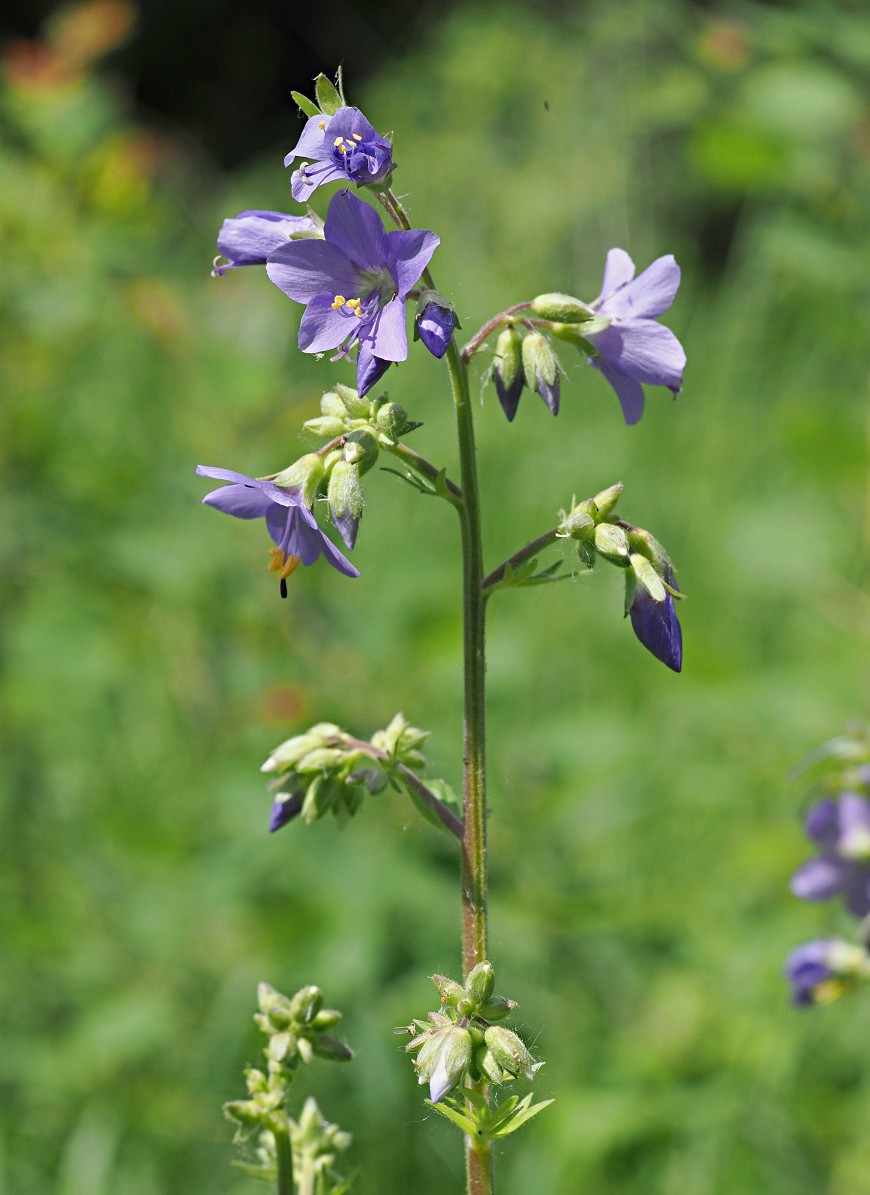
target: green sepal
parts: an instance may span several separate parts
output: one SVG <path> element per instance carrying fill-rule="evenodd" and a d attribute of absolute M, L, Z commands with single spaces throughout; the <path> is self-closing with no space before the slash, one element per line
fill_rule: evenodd
<path fill-rule="evenodd" d="M 320 110 L 315 103 L 297 91 L 291 91 L 291 97 L 294 101 L 299 109 L 308 117 L 315 117 L 321 115 Z"/>
<path fill-rule="evenodd" d="M 344 105 L 343 97 L 337 88 L 322 72 L 315 80 L 315 96 L 320 109 L 325 115 L 332 116 Z M 341 84 L 340 71 L 336 81 Z"/>

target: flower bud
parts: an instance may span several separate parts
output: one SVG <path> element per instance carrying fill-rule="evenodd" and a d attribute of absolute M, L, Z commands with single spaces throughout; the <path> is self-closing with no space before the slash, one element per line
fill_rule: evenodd
<path fill-rule="evenodd" d="M 332 416 L 323 416 L 305 421 L 303 425 L 306 429 L 316 435 L 327 439 L 331 439 L 341 435 L 345 429 L 345 419 Z"/>
<path fill-rule="evenodd" d="M 429 977 L 438 991 L 442 1003 L 447 1004 L 455 1008 L 466 996 L 465 988 L 457 982 L 444 975 L 437 973 Z"/>
<path fill-rule="evenodd" d="M 343 402 L 347 413 L 353 419 L 368 419 L 370 407 L 368 400 L 360 397 L 356 389 L 337 382 L 334 389 Z"/>
<path fill-rule="evenodd" d="M 457 318 L 453 307 L 437 292 L 429 290 L 424 292 L 420 299 L 415 322 L 415 334 L 432 355 L 440 359 L 445 355 L 452 340 L 457 323 Z"/>
<path fill-rule="evenodd" d="M 600 555 L 613 563 L 627 567 L 629 554 L 629 543 L 627 534 L 623 528 L 615 524 L 603 522 L 595 526 L 594 537 L 595 548 Z"/>
<path fill-rule="evenodd" d="M 320 401 L 320 409 L 323 416 L 339 419 L 344 422 L 348 415 L 348 409 L 341 395 L 336 391 L 330 391 L 323 394 Z"/>
<path fill-rule="evenodd" d="M 496 343 L 493 376 L 498 397 L 507 418 L 511 422 L 515 416 L 525 379 L 522 367 L 522 352 L 523 336 L 515 326 L 510 326 L 501 332 Z"/>
<path fill-rule="evenodd" d="M 441 1032 L 440 1048 L 434 1060 L 434 1066 L 428 1078 L 431 1103 L 437 1103 L 457 1085 L 466 1072 L 471 1061 L 472 1043 L 468 1030 L 459 1026 L 454 1026 Z"/>
<path fill-rule="evenodd" d="M 600 517 L 603 518 L 607 516 L 615 506 L 624 489 L 623 483 L 619 482 L 596 494 L 592 500 Z"/>
<path fill-rule="evenodd" d="M 265 773 L 289 771 L 302 757 L 315 748 L 323 745 L 325 740 L 342 734 L 341 728 L 337 724 L 325 723 L 318 723 L 302 735 L 295 736 L 287 740 L 274 749 L 260 770 Z"/>
<path fill-rule="evenodd" d="M 364 501 L 360 478 L 359 466 L 344 460 L 339 460 L 330 472 L 327 494 L 332 520 L 347 547 L 352 550 L 355 544 Z"/>
<path fill-rule="evenodd" d="M 563 322 L 569 325 L 586 321 L 594 317 L 594 312 L 585 304 L 575 297 L 561 293 L 553 292 L 537 296 L 531 303 L 531 309 L 534 315 L 544 319 Z"/>
<path fill-rule="evenodd" d="M 268 1020 L 271 1025 L 277 1028 L 285 1028 L 291 1024 L 294 1018 L 293 1006 L 290 1000 L 284 995 L 265 982 L 259 982 L 257 992 L 259 1010 Z"/>
<path fill-rule="evenodd" d="M 298 990 L 291 999 L 290 1004 L 293 1020 L 298 1024 L 310 1022 L 317 1014 L 322 1006 L 323 998 L 321 990 L 316 985 L 308 985 Z"/>
<path fill-rule="evenodd" d="M 493 966 L 487 961 L 482 961 L 473 968 L 467 977 L 465 983 L 465 989 L 477 1005 L 482 1005 L 488 1000 L 493 991 L 495 980 Z"/>
<path fill-rule="evenodd" d="M 353 1057 L 353 1051 L 346 1043 L 330 1034 L 326 1033 L 321 1033 L 312 1040 L 313 1051 L 316 1055 L 323 1058 L 336 1061 L 350 1061 Z"/>
<path fill-rule="evenodd" d="M 322 458 L 315 453 L 310 453 L 300 458 L 273 479 L 277 487 L 297 492 L 306 506 L 311 509 L 326 478 Z"/>
<path fill-rule="evenodd" d="M 631 567 L 634 578 L 640 587 L 644 589 L 655 602 L 663 602 L 668 595 L 661 578 L 655 567 L 647 558 L 636 553 L 631 553 L 630 558 Z"/>
<path fill-rule="evenodd" d="M 387 402 L 379 407 L 375 416 L 375 422 L 377 429 L 391 440 L 396 440 L 408 430 L 408 419 L 406 410 L 400 404 L 393 402 Z"/>
<path fill-rule="evenodd" d="M 595 501 L 588 499 L 574 505 L 567 514 L 562 513 L 562 519 L 558 532 L 559 537 L 586 540 L 590 539 L 594 534 L 598 513 Z"/>
<path fill-rule="evenodd" d="M 482 1049 L 478 1050 L 475 1055 L 475 1063 L 484 1079 L 492 1083 L 498 1085 L 510 1080 L 513 1076 L 509 1074 L 502 1068 L 491 1051 L 484 1045 Z"/>
<path fill-rule="evenodd" d="M 560 395 L 559 370 L 558 360 L 547 338 L 539 332 L 527 334 L 522 344 L 522 365 L 526 383 L 530 389 L 536 390 L 554 415 L 558 414 Z"/>
<path fill-rule="evenodd" d="M 533 1078 L 541 1063 L 535 1061 L 526 1046 L 518 1036 L 510 1030 L 500 1025 L 488 1027 L 485 1033 L 485 1042 L 499 1065 L 510 1074 L 516 1077 Z"/>
<path fill-rule="evenodd" d="M 344 759 L 344 754 L 341 750 L 334 748 L 318 747 L 308 753 L 300 759 L 296 765 L 295 770 L 299 775 L 308 775 L 320 772 L 326 772 L 334 770 Z"/>
<path fill-rule="evenodd" d="M 331 778 L 320 772 L 314 779 L 307 789 L 301 810 L 301 817 L 306 824 L 311 824 L 321 818 L 336 806 L 340 799 L 342 793 L 338 787 Z"/>
<path fill-rule="evenodd" d="M 501 1021 L 514 1009 L 519 1005 L 514 1000 L 498 996 L 492 996 L 482 1005 L 479 1011 L 479 1016 L 489 1022 Z"/>
<path fill-rule="evenodd" d="M 361 475 L 367 472 L 377 462 L 379 450 L 377 439 L 373 431 L 367 428 L 359 428 L 348 435 L 343 448 L 343 459 L 349 463 L 359 466 Z"/>

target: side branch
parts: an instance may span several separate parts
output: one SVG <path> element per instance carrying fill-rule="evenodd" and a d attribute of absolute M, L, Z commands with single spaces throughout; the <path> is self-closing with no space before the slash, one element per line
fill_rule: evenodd
<path fill-rule="evenodd" d="M 417 473 L 435 486 L 442 485 L 446 492 L 443 496 L 455 506 L 461 506 L 463 501 L 462 490 L 446 476 L 444 470 L 439 470 L 436 466 L 403 443 L 397 442 L 387 450 L 401 460 Z"/>
<path fill-rule="evenodd" d="M 449 832 L 462 842 L 463 828 L 462 823 L 445 803 L 441 801 L 411 769 L 393 759 L 390 755 L 366 741 L 347 736 L 342 736 L 342 742 L 381 762 L 390 764 L 408 787 L 413 789 L 420 801 L 435 814 Z"/>
<path fill-rule="evenodd" d="M 493 590 L 504 577 L 508 569 L 518 567 L 533 557 L 540 551 L 556 540 L 558 536 L 558 528 L 553 528 L 525 545 L 495 568 L 482 582 L 482 589 L 485 596 L 489 596 L 489 592 Z"/>
<path fill-rule="evenodd" d="M 488 337 L 501 326 L 506 323 L 510 323 L 516 314 L 531 307 L 529 300 L 514 305 L 495 316 L 482 327 L 463 348 L 460 355 L 463 362 L 467 364 Z"/>

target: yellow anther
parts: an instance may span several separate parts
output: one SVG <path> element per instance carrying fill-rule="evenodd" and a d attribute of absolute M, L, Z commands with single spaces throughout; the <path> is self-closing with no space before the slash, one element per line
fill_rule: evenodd
<path fill-rule="evenodd" d="M 327 122 L 324 120 L 322 120 L 318 122 L 318 126 L 321 130 L 325 130 Z"/>
<path fill-rule="evenodd" d="M 361 304 L 360 298 L 353 298 L 348 300 L 347 301 L 347 306 L 354 308 L 359 308 Z"/>
<path fill-rule="evenodd" d="M 339 294 L 340 295 L 336 295 L 332 304 L 332 309 L 336 310 L 340 310 L 345 304 L 346 300 L 344 296 Z"/>
<path fill-rule="evenodd" d="M 362 314 L 361 309 L 357 308 L 353 310 L 356 317 L 361 318 Z"/>
<path fill-rule="evenodd" d="M 269 549 L 270 556 L 269 571 L 276 572 L 279 574 L 279 578 L 283 580 L 290 576 L 298 567 L 302 561 L 298 556 L 290 555 L 286 555 L 279 547 L 273 547 Z"/>
<path fill-rule="evenodd" d="M 334 146 L 337 148 L 341 147 L 344 139 L 340 135 L 334 139 Z"/>
<path fill-rule="evenodd" d="M 363 138 L 361 134 L 355 133 L 357 134 L 352 134 L 353 139 L 358 142 L 362 141 Z"/>

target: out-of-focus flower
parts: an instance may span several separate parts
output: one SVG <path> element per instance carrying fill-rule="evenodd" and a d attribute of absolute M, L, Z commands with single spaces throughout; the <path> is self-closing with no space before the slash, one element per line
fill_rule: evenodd
<path fill-rule="evenodd" d="M 319 186 L 337 180 L 349 181 L 359 186 L 386 182 L 394 168 L 391 144 L 378 134 L 358 108 L 342 107 L 331 116 L 320 114 L 308 120 L 296 145 L 285 157 L 284 165 L 290 168 L 298 159 L 308 159 L 307 163 L 294 170 L 291 180 L 291 192 L 295 200 L 305 202 Z"/>
<path fill-rule="evenodd" d="M 611 319 L 609 326 L 597 332 L 589 332 L 585 337 L 599 355 L 590 359 L 590 363 L 602 372 L 617 394 L 627 424 L 634 424 L 642 417 L 644 402 L 642 383 L 667 386 L 676 395 L 681 389 L 686 358 L 684 350 L 673 332 L 655 320 L 671 306 L 680 282 L 680 269 L 671 255 L 658 258 L 636 279 L 634 262 L 624 250 L 615 247 L 608 252 L 600 296 L 589 306 L 596 314 Z"/>
<path fill-rule="evenodd" d="M 213 276 L 221 276 L 229 269 L 243 266 L 264 265 L 270 253 L 290 240 L 300 237 L 305 238 L 321 236 L 321 226 L 309 216 L 295 216 L 280 212 L 260 210 L 244 210 L 234 217 L 224 220 L 217 242 L 219 254 L 215 259 L 212 272 Z"/>
<path fill-rule="evenodd" d="M 408 351 L 405 311 L 407 296 L 430 261 L 440 238 L 427 230 L 386 231 L 376 211 L 345 189 L 331 199 L 324 228 L 324 239 L 297 240 L 281 246 L 268 256 L 267 271 L 270 278 L 289 298 L 307 305 L 299 328 L 298 345 L 305 352 L 320 353 L 343 346 L 344 351 L 356 342 L 381 362 L 405 361 Z M 364 368 L 372 369 L 368 358 L 363 358 Z"/>
<path fill-rule="evenodd" d="M 866 974 L 868 959 L 864 950 L 841 939 L 819 939 L 802 944 L 790 954 L 782 971 L 792 986 L 792 1001 L 795 1005 L 804 1006 L 834 1001 Z"/>
<path fill-rule="evenodd" d="M 287 594 L 286 580 L 299 564 L 312 565 L 321 555 L 338 571 L 349 577 L 356 577 L 360 574 L 320 529 L 298 492 L 280 487 L 272 482 L 253 478 L 235 471 L 213 467 L 197 466 L 197 474 L 231 483 L 208 493 L 202 502 L 234 517 L 245 519 L 265 518 L 268 532 L 276 547 L 272 549 L 271 570 L 279 572 L 281 597 Z"/>
<path fill-rule="evenodd" d="M 803 900 L 821 901 L 840 892 L 848 909 L 855 917 L 864 918 L 870 911 L 870 801 L 857 793 L 844 792 L 836 800 L 824 799 L 816 803 L 808 813 L 805 825 L 806 834 L 819 848 L 818 856 L 802 864 L 792 878 L 790 886 L 793 894 Z"/>

